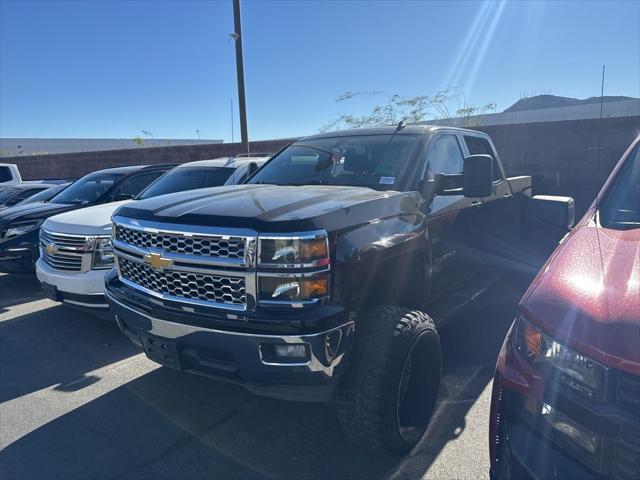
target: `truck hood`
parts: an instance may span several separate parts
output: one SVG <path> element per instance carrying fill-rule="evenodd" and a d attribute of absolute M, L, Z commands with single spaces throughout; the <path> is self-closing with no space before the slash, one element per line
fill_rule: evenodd
<path fill-rule="evenodd" d="M 43 223 L 42 227 L 53 232 L 81 235 L 100 235 L 109 234 L 111 230 L 111 217 L 114 211 L 119 207 L 132 201 L 133 200 L 124 200 L 122 201 L 109 203 L 80 209 L 60 214 L 49 218 Z"/>
<path fill-rule="evenodd" d="M 585 354 L 609 366 L 640 375 L 640 230 L 616 230 L 601 228 L 591 221 L 573 231 L 543 269 L 521 301 L 521 309 L 525 317 L 545 329 L 559 341 L 570 345 Z"/>
<path fill-rule="evenodd" d="M 119 208 L 114 214 L 129 218 L 165 223 L 242 228 L 249 228 L 264 232 L 292 232 L 304 230 L 323 229 L 334 231 L 377 219 L 391 216 L 415 213 L 419 210 L 421 198 L 417 192 L 378 191 L 362 187 L 323 186 L 280 186 L 251 184 L 200 189 L 166 195 L 130 203 Z"/>
<path fill-rule="evenodd" d="M 19 221 L 40 220 L 47 218 L 51 216 L 71 210 L 82 208 L 82 205 L 62 204 L 47 203 L 37 202 L 11 207 L 0 212 L 0 224 L 7 224 Z"/>

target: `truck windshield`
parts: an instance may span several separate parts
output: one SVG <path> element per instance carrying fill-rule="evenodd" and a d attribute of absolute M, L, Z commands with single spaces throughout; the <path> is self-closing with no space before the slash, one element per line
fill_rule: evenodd
<path fill-rule="evenodd" d="M 138 195 L 137 199 L 144 199 L 172 193 L 202 188 L 212 187 L 224 185 L 227 180 L 234 171 L 234 168 L 222 167 L 209 167 L 205 168 L 191 167 L 177 167 L 161 177 Z"/>
<path fill-rule="evenodd" d="M 613 183 L 609 188 L 599 209 L 600 223 L 605 227 L 615 229 L 631 229 L 640 228 L 640 143 L 625 161 L 624 165 L 617 173 Z"/>
<path fill-rule="evenodd" d="M 50 203 L 61 204 L 86 204 L 96 201 L 110 189 L 124 174 L 106 173 L 94 173 L 85 176 L 71 185 L 52 199 Z"/>
<path fill-rule="evenodd" d="M 414 157 L 420 139 L 419 135 L 402 134 L 390 135 L 371 135 L 347 136 L 301 140 L 289 146 L 266 164 L 250 179 L 248 183 L 262 183 L 280 185 L 297 185 L 320 184 L 369 187 L 378 190 L 389 190 L 397 189 L 409 172 L 416 168 Z"/>

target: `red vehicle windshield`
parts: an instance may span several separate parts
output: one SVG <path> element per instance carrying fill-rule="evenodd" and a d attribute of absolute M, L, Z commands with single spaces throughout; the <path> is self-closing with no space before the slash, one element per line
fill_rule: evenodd
<path fill-rule="evenodd" d="M 640 144 L 638 144 L 633 151 L 617 174 L 612 184 L 607 191 L 599 210 L 599 216 L 600 222 L 604 227 L 614 229 L 631 229 L 640 228 Z"/>

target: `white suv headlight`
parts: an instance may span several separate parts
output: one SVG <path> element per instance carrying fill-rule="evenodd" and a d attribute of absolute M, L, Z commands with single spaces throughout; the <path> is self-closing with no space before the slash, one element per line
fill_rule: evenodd
<path fill-rule="evenodd" d="M 100 237 L 95 239 L 92 268 L 97 269 L 103 269 L 112 268 L 114 264 L 114 253 L 110 237 Z"/>

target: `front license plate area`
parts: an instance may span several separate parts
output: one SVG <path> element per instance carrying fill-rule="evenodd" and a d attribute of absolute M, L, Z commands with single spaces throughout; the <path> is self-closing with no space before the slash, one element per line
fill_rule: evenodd
<path fill-rule="evenodd" d="M 161 338 L 143 334 L 141 337 L 142 342 L 145 352 L 149 359 L 168 367 L 180 370 L 180 362 L 176 343 Z"/>
<path fill-rule="evenodd" d="M 53 285 L 45 283 L 42 283 L 43 292 L 45 297 L 54 301 L 59 301 L 57 289 L 57 287 Z"/>

